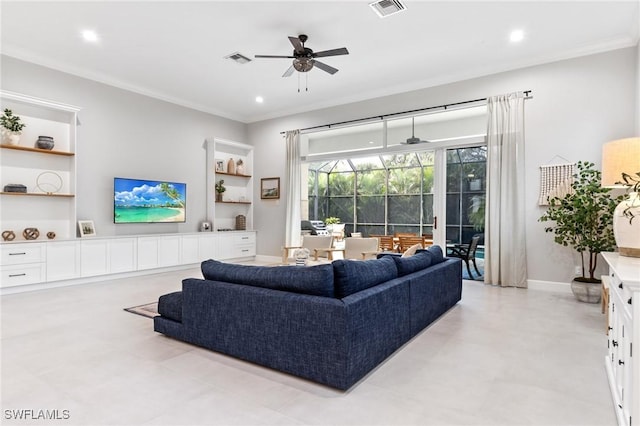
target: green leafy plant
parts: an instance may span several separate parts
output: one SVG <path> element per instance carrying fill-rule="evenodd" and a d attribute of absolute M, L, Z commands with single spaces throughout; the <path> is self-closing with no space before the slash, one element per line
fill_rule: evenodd
<path fill-rule="evenodd" d="M 640 195 L 640 172 L 636 172 L 634 176 L 630 175 L 626 173 L 622 173 L 622 181 L 615 183 L 626 185 L 628 192 L 635 193 L 635 195 L 631 195 L 631 197 L 637 199 Z M 636 205 L 634 202 L 629 202 L 626 207 L 623 211 L 623 215 L 629 219 L 630 225 L 635 217 L 633 210 Z"/>
<path fill-rule="evenodd" d="M 551 221 L 555 224 L 546 227 L 544 232 L 553 232 L 555 242 L 564 246 L 570 246 L 580 253 L 582 268 L 582 277 L 575 277 L 576 281 L 597 283 L 601 281 L 594 277 L 598 253 L 605 251 L 613 251 L 616 247 L 612 226 L 614 210 L 623 197 L 612 198 L 609 194 L 610 189 L 601 187 L 601 172 L 595 169 L 593 163 L 581 161 L 577 163 L 578 172 L 573 175 L 574 179 L 572 185 L 573 193 L 567 195 L 563 198 L 554 197 L 549 200 L 550 205 L 546 213 L 539 218 L 540 222 Z M 589 255 L 588 278 L 585 272 L 585 254 Z"/>
<path fill-rule="evenodd" d="M 479 231 L 484 230 L 485 224 L 485 217 L 486 195 L 479 195 L 473 198 L 475 198 L 471 204 L 468 209 L 468 217 L 470 224 L 474 225 L 474 230 Z"/>
<path fill-rule="evenodd" d="M 4 128 L 11 132 L 20 133 L 26 124 L 22 123 L 20 117 L 13 114 L 12 110 L 5 108 L 4 113 L 0 119 L 0 125 Z"/>
<path fill-rule="evenodd" d="M 340 223 L 340 218 L 336 217 L 327 217 L 324 221 L 324 222 L 326 225 L 330 225 Z"/>
<path fill-rule="evenodd" d="M 224 184 L 224 180 L 219 180 L 215 185 L 215 189 L 218 194 L 221 194 L 225 192 L 226 190 L 226 189 L 223 184 Z"/>

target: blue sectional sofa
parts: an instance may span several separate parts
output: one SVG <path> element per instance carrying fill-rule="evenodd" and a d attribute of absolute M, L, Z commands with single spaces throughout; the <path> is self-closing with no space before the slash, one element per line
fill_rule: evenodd
<path fill-rule="evenodd" d="M 462 283 L 460 259 L 445 259 L 439 246 L 435 246 L 410 257 L 381 256 L 377 259 L 364 261 L 337 260 L 330 264 L 306 267 L 294 266 L 267 267 L 226 264 L 211 259 L 202 263 L 203 279 L 184 279 L 181 291 L 164 295 L 159 298 L 159 315 L 154 320 L 154 330 L 174 338 L 340 389 L 347 390 L 410 339 L 438 318 L 461 299 Z"/>

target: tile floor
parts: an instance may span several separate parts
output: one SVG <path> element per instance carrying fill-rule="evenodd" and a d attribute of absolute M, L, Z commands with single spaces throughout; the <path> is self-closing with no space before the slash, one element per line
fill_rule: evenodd
<path fill-rule="evenodd" d="M 600 306 L 577 303 L 569 293 L 493 288 L 477 282 L 465 281 L 462 302 L 408 343 L 347 393 L 345 393 L 154 334 L 151 319 L 125 312 L 123 308 L 153 301 L 160 295 L 180 288 L 180 278 L 200 275 L 197 269 L 5 296 L 1 297 L 2 424 L 98 425 L 103 424 L 140 425 L 377 425 L 616 425 L 604 367 L 606 340 Z M 19 421 L 9 418 L 7 410 L 68 410 L 69 420 Z"/>

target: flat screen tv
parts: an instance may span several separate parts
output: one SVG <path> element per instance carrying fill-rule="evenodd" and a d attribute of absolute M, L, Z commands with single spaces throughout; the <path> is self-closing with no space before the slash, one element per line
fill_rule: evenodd
<path fill-rule="evenodd" d="M 186 184 L 182 183 L 122 178 L 115 177 L 114 182 L 114 223 L 173 223 L 186 221 Z"/>

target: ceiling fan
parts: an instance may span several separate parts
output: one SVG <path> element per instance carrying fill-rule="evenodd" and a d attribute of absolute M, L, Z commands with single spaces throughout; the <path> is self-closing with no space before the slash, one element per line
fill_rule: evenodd
<path fill-rule="evenodd" d="M 415 123 L 415 117 L 412 117 L 412 136 L 409 138 L 407 138 L 405 143 L 408 144 L 428 143 L 431 141 L 423 140 L 419 139 L 421 138 L 415 137 L 414 125 Z"/>
<path fill-rule="evenodd" d="M 282 77 L 289 77 L 295 71 L 303 73 L 307 72 L 316 67 L 332 75 L 339 70 L 315 59 L 317 58 L 350 54 L 346 47 L 316 52 L 311 49 L 304 46 L 308 38 L 304 33 L 296 37 L 289 36 L 288 38 L 294 48 L 292 56 L 276 55 L 255 55 L 255 58 L 286 58 L 293 59 L 293 63 L 285 72 Z"/>

